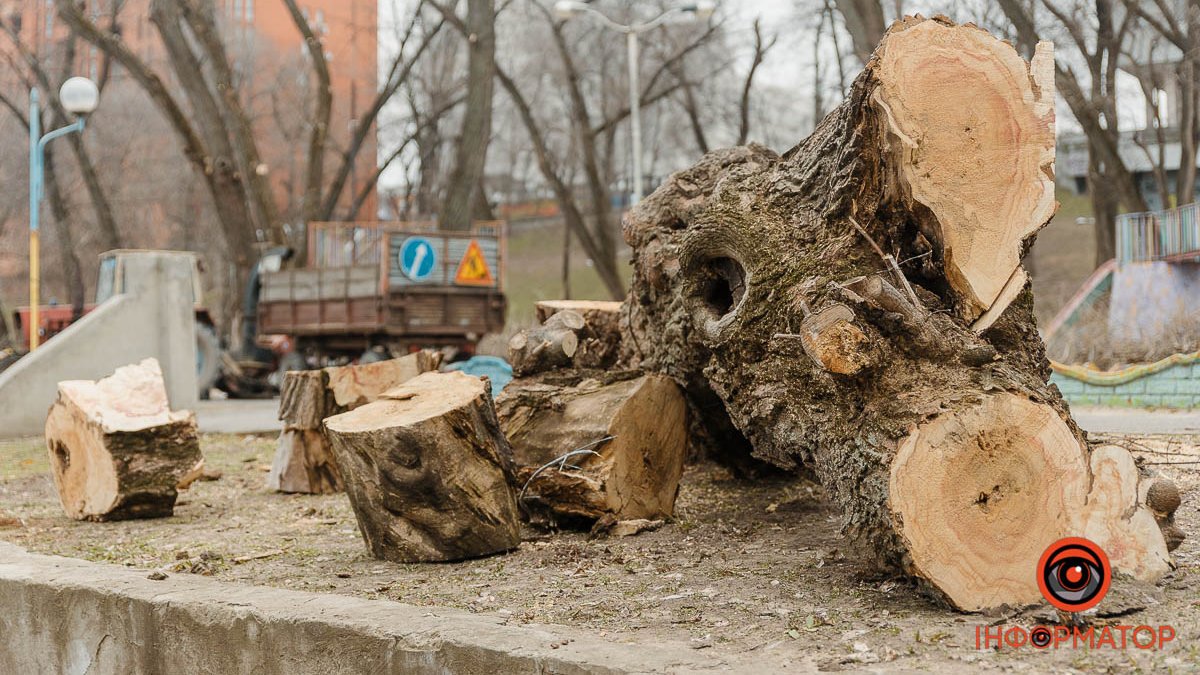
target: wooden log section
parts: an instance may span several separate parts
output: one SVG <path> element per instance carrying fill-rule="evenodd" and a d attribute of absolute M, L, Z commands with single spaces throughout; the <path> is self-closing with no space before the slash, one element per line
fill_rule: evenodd
<path fill-rule="evenodd" d="M 1053 213 L 1053 58 L 1050 44 L 1041 44 L 1029 65 L 1011 47 L 973 26 L 909 17 L 892 26 L 841 105 L 820 122 L 812 135 L 781 156 L 757 145 L 710 153 L 693 168 L 677 173 L 634 209 L 623 225 L 635 262 L 627 343 L 639 345 L 633 365 L 670 375 L 682 384 L 693 410 L 703 410 L 704 438 L 726 448 L 748 442 L 759 459 L 815 474 L 844 513 L 846 531 L 866 560 L 911 574 L 945 603 L 967 611 L 1039 601 L 1034 571 L 1042 550 L 1062 536 L 1088 536 L 1105 548 L 1116 569 L 1152 581 L 1169 569 L 1167 546 L 1182 536 L 1166 509 L 1149 506 L 1151 480 L 1122 448 L 1091 448 L 1052 385 L 1020 256 Z"/>
<path fill-rule="evenodd" d="M 322 431 L 322 421 L 326 418 L 355 408 L 375 400 L 386 391 L 422 373 L 438 369 L 442 355 L 431 351 L 422 351 L 399 358 L 366 364 L 287 372 L 281 388 L 279 419 L 285 423 L 278 441 L 276 452 L 267 480 L 268 489 L 290 493 L 325 494 L 342 490 L 340 475 L 332 453 Z"/>
<path fill-rule="evenodd" d="M 58 397 L 48 413 L 45 432 L 55 486 L 65 511 L 73 519 L 99 521 L 172 516 L 178 484 L 201 460 L 196 421 L 192 412 L 170 410 L 160 367 L 154 358 L 136 364 L 119 368 L 110 376 L 97 381 L 65 381 L 58 384 Z"/>
<path fill-rule="evenodd" d="M 579 344 L 571 365 L 577 368 L 609 368 L 615 365 L 619 359 L 622 344 L 621 319 L 624 303 L 612 301 L 572 300 L 553 300 L 536 302 L 536 313 L 538 321 L 544 324 L 554 315 L 561 311 L 572 311 L 583 317 L 584 327 L 578 332 Z"/>
<path fill-rule="evenodd" d="M 513 335 L 509 342 L 509 361 L 512 366 L 514 375 L 518 377 L 535 374 L 556 368 L 566 367 L 571 365 L 579 344 L 577 332 L 585 326 L 583 317 L 574 311 L 565 310 L 556 313 L 547 319 L 542 325 L 521 331 Z"/>
<path fill-rule="evenodd" d="M 425 373 L 387 392 L 381 399 L 325 420 L 324 425 L 361 531 L 372 556 L 397 562 L 426 562 L 460 560 L 509 550 L 520 544 L 519 517 L 513 483 L 511 449 L 500 430 L 487 382 L 460 372 Z"/>
<path fill-rule="evenodd" d="M 678 386 L 664 375 L 618 374 L 605 381 L 571 371 L 512 381 L 498 399 L 497 408 L 503 430 L 513 447 L 518 466 L 518 486 L 524 489 L 523 503 L 534 521 L 566 525 L 586 525 L 608 513 L 618 520 L 671 518 L 687 451 L 687 407 Z M 571 452 L 580 451 L 552 466 L 545 466 Z"/>

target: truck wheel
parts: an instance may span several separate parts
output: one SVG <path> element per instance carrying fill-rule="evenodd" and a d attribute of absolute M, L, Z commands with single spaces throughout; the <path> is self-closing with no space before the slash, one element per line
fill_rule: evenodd
<path fill-rule="evenodd" d="M 212 327 L 212 326 L 198 322 L 195 329 L 196 339 L 196 356 L 197 382 L 200 399 L 208 399 L 210 390 L 216 383 L 220 375 L 221 350 L 219 340 Z"/>

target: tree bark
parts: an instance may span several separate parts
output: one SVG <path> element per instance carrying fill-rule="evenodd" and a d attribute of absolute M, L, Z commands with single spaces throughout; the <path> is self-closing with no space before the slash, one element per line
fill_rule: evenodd
<path fill-rule="evenodd" d="M 687 451 L 687 407 L 679 388 L 666 376 L 592 371 L 554 371 L 539 377 L 519 379 L 508 384 L 496 404 L 500 423 L 514 449 L 523 506 L 534 521 L 557 525 L 589 525 L 608 514 L 617 520 L 671 518 Z"/>
<path fill-rule="evenodd" d="M 458 372 L 426 373 L 390 391 L 380 400 L 324 421 L 363 537 L 374 557 L 397 562 L 420 562 L 460 560 L 510 550 L 520 543 L 519 518 L 514 490 L 511 448 L 499 428 L 487 381 Z"/>
<path fill-rule="evenodd" d="M 118 368 L 113 375 L 98 381 L 65 381 L 58 384 L 58 397 L 47 417 L 45 435 L 56 489 L 66 513 L 74 519 L 99 521 L 172 516 L 179 481 L 201 461 L 197 429 L 194 413 L 170 410 L 159 364 L 152 358 L 137 364 Z"/>
<path fill-rule="evenodd" d="M 447 230 L 464 231 L 470 229 L 476 197 L 480 189 L 486 162 L 487 149 L 490 142 L 495 61 L 495 13 L 494 0 L 468 0 L 467 21 L 469 32 L 468 40 L 467 97 L 461 130 L 456 145 L 456 157 L 441 210 L 440 227 Z"/>
<path fill-rule="evenodd" d="M 336 492 L 342 489 L 341 476 L 328 442 L 322 433 L 322 423 L 326 418 L 349 411 L 379 399 L 387 391 L 423 373 L 437 370 L 442 355 L 431 351 L 421 351 L 404 357 L 367 364 L 325 368 L 320 370 L 286 372 L 281 389 L 279 417 L 283 424 L 272 466 L 267 478 L 267 488 L 281 492 L 321 494 Z"/>
<path fill-rule="evenodd" d="M 955 608 L 974 610 L 1035 602 L 1041 597 L 1032 571 L 1046 546 L 1065 535 L 1089 536 L 1107 550 L 1116 568 L 1143 579 L 1156 579 L 1170 567 L 1164 537 L 1157 527 L 1148 528 L 1136 486 L 1147 478 L 1117 449 L 1092 450 L 1053 385 L 1032 312 L 1032 296 L 1019 258 L 1054 212 L 1054 74 L 1051 47 L 1043 43 L 1029 65 L 1009 46 L 972 27 L 912 17 L 893 25 L 843 102 L 808 138 L 781 156 L 756 145 L 709 154 L 694 168 L 676 174 L 627 218 L 624 233 L 635 254 L 628 345 L 636 345 L 635 363 L 672 375 L 709 422 L 712 439 L 730 434 L 729 420 L 762 460 L 813 472 L 845 514 L 846 531 L 877 564 L 906 572 Z M 869 357 L 845 373 L 810 355 L 796 335 L 807 317 L 840 304 L 837 319 L 863 336 L 845 344 Z"/>

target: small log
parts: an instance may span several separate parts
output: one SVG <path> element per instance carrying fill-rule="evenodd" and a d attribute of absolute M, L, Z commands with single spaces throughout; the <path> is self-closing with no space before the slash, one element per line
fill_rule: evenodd
<path fill-rule="evenodd" d="M 576 383 L 553 384 L 546 377 L 512 381 L 496 403 L 503 430 L 512 444 L 519 467 L 517 480 L 524 489 L 523 501 L 533 519 L 566 524 L 589 524 L 607 513 L 619 520 L 667 518 L 672 515 L 687 448 L 687 408 L 682 394 L 675 382 L 661 375 L 644 375 L 612 383 L 590 378 Z M 579 451 L 563 460 L 564 454 Z"/>
<path fill-rule="evenodd" d="M 46 422 L 45 433 L 55 485 L 66 514 L 77 520 L 101 521 L 172 516 L 178 484 L 201 460 L 196 422 L 193 412 L 170 410 L 162 373 L 156 359 L 147 359 L 137 364 L 119 368 L 110 376 L 97 381 L 65 381 L 58 384 L 58 398 L 52 406 Z"/>
<path fill-rule="evenodd" d="M 573 311 L 582 317 L 585 325 L 579 333 L 579 343 L 572 365 L 577 368 L 611 368 L 618 362 L 622 343 L 621 316 L 625 304 L 616 301 L 562 300 L 536 302 L 536 312 L 539 322 L 544 323 L 557 313 L 564 311 Z"/>
<path fill-rule="evenodd" d="M 278 441 L 276 453 L 267 480 L 268 489 L 290 493 L 326 494 L 342 490 L 336 462 L 321 429 L 324 418 L 348 411 L 375 400 L 386 391 L 424 372 L 437 369 L 441 361 L 441 354 L 430 351 L 421 351 L 404 357 L 367 364 L 332 367 L 319 370 L 286 372 L 281 390 L 279 419 L 285 423 Z"/>
<path fill-rule="evenodd" d="M 805 353 L 816 363 L 829 372 L 845 375 L 854 375 L 870 364 L 866 335 L 854 323 L 855 315 L 849 307 L 840 303 L 831 305 L 805 317 L 801 324 L 800 340 Z"/>
<path fill-rule="evenodd" d="M 373 556 L 397 562 L 425 562 L 461 560 L 509 550 L 520 544 L 520 525 L 514 489 L 510 446 L 499 428 L 487 382 L 460 372 L 423 374 L 386 393 L 380 400 L 325 420 L 324 424 L 363 537 Z"/>
<path fill-rule="evenodd" d="M 579 344 L 577 332 L 586 326 L 583 318 L 576 312 L 566 310 L 555 313 L 540 326 L 517 332 L 509 341 L 509 361 L 513 368 L 514 375 L 521 377 L 571 365 Z"/>

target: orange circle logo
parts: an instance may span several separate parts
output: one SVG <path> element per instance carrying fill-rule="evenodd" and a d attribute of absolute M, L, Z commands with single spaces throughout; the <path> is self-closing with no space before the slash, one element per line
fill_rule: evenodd
<path fill-rule="evenodd" d="M 1111 581 L 1111 566 L 1106 554 L 1098 545 L 1087 539 L 1079 537 L 1070 537 L 1059 540 L 1048 547 L 1041 557 L 1037 570 L 1039 587 L 1044 597 L 1055 607 L 1066 612 L 1080 612 L 1093 607 L 1103 599 L 1109 589 Z"/>

